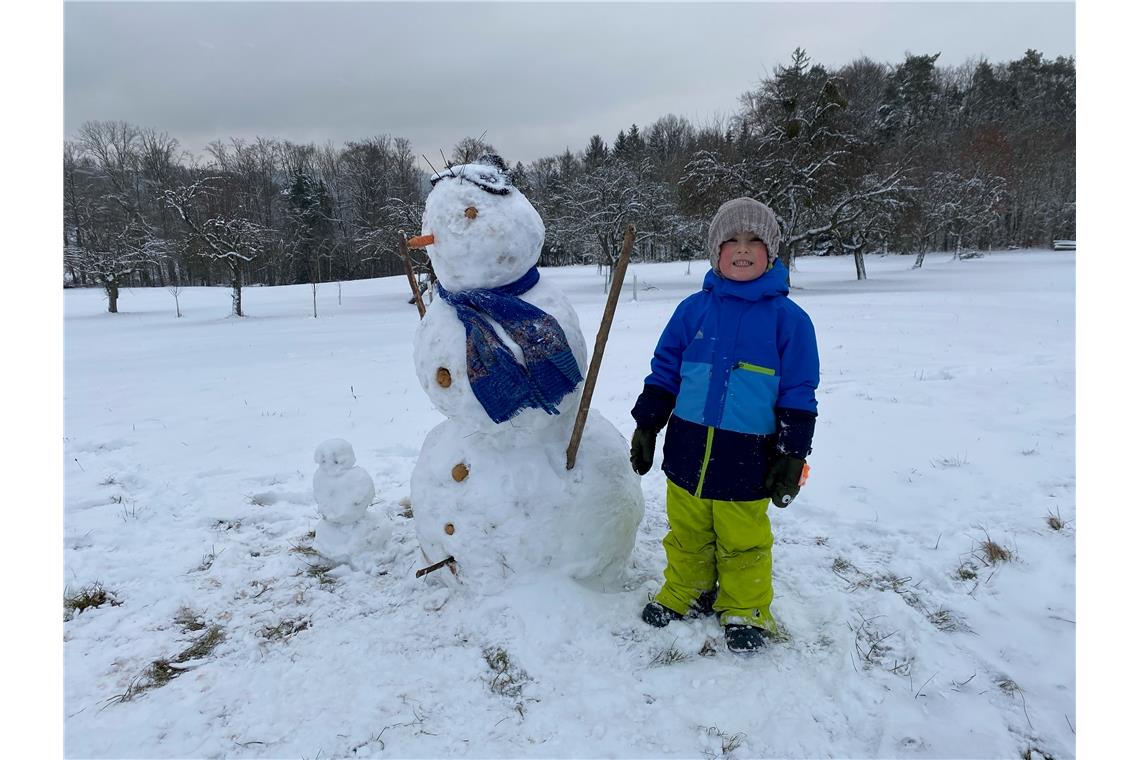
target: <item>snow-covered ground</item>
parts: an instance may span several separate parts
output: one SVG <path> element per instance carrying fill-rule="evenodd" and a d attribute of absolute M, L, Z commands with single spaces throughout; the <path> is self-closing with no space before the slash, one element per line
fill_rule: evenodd
<path fill-rule="evenodd" d="M 352 282 L 320 287 L 315 320 L 308 286 L 245 289 L 246 319 L 231 318 L 226 288 L 187 289 L 180 320 L 165 289 L 124 291 L 118 315 L 108 315 L 99 290 L 65 293 L 64 573 L 69 595 L 98 582 L 114 601 L 75 614 L 64 625 L 65 753 L 70 757 L 1017 757 L 1075 756 L 1075 536 L 1074 254 L 1028 250 L 958 262 L 939 254 L 914 271 L 911 257 L 871 257 L 868 281 L 856 282 L 851 259 L 800 259 L 792 296 L 815 320 L 821 351 L 820 413 L 809 484 L 789 510 L 773 511 L 775 612 L 787 639 L 749 659 L 730 654 L 711 619 L 649 629 L 637 616 L 663 571 L 664 479 L 658 466 L 642 480 L 647 506 L 624 588 L 605 594 L 544 576 L 512 577 L 486 598 L 446 586 L 440 573 L 414 578 L 423 563 L 406 509 L 410 476 L 426 433 L 441 420 L 416 381 L 411 342 L 418 318 L 403 278 Z M 309 548 L 317 515 L 312 491 L 313 449 L 328 438 L 345 438 L 377 485 L 374 510 L 392 522 L 391 559 L 374 574 L 324 566 Z M 706 267 L 693 263 L 631 266 L 592 405 L 626 433 L 657 336 L 678 300 L 698 287 Z M 574 302 L 591 345 L 605 299 L 595 268 L 543 270 Z M 179 675 L 159 686 L 145 674 L 156 660 L 167 660 Z"/>

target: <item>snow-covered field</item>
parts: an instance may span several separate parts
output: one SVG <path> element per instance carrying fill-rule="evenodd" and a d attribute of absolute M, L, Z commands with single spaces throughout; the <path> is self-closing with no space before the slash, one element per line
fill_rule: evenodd
<path fill-rule="evenodd" d="M 416 316 L 403 278 L 353 282 L 320 287 L 315 320 L 308 286 L 245 289 L 246 319 L 229 318 L 226 288 L 183 291 L 181 320 L 166 290 L 123 292 L 119 315 L 108 315 L 101 291 L 65 293 L 64 572 L 68 595 L 100 583 L 114 602 L 86 609 L 64 623 L 65 752 L 68 757 L 1071 757 L 1075 755 L 1075 536 L 1074 254 L 1029 250 L 958 262 L 939 254 L 914 271 L 911 257 L 870 258 L 868 281 L 856 282 L 851 259 L 800 259 L 792 296 L 814 318 L 821 350 L 820 412 L 809 484 L 789 510 L 773 511 L 775 612 L 787 639 L 751 659 L 730 654 L 711 618 L 650 630 L 637 616 L 663 571 L 664 479 L 658 467 L 642 480 L 647 506 L 624 589 L 604 594 L 549 576 L 512 577 L 491 597 L 448 588 L 438 573 L 416 580 L 423 563 L 406 509 L 410 476 L 426 433 L 442 419 L 418 385 L 411 359 Z M 312 489 L 314 447 L 333 436 L 348 439 L 378 488 L 373 509 L 393 522 L 392 557 L 376 574 L 324 568 L 308 548 L 316 518 Z M 677 263 L 631 266 L 592 405 L 626 433 L 657 336 L 678 300 L 699 287 L 705 267 Z M 568 294 L 592 345 L 605 297 L 595 268 L 543 270 Z M 158 659 L 178 669 L 168 683 L 152 681 Z"/>

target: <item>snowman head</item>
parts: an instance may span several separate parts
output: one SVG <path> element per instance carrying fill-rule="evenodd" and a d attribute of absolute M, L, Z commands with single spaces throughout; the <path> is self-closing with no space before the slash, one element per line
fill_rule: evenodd
<path fill-rule="evenodd" d="M 347 470 L 355 466 L 355 457 L 353 449 L 350 443 L 343 439 L 336 438 L 327 440 L 318 445 L 314 453 L 314 461 L 322 470 L 336 472 Z"/>
<path fill-rule="evenodd" d="M 512 182 L 503 162 L 498 156 L 486 155 L 471 164 L 453 166 L 431 177 L 433 188 L 426 201 L 422 224 L 423 234 L 432 236 L 434 241 L 427 249 L 435 272 L 441 284 L 451 292 L 502 286 L 518 279 L 537 263 L 544 239 L 545 229 L 539 214 Z"/>

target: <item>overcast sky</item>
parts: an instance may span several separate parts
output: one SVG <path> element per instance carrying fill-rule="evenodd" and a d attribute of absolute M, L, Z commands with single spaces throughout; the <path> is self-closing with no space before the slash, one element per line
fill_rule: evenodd
<path fill-rule="evenodd" d="M 1030 47 L 1050 58 L 1075 54 L 1075 15 L 1073 3 L 526 3 L 158 2 L 108 3 L 66 2 L 64 24 L 65 133 L 69 137 L 86 120 L 122 120 L 167 132 L 197 155 L 212 139 L 261 136 L 337 144 L 380 134 L 408 137 L 416 153 L 433 159 L 465 136 L 484 136 L 511 163 L 583 148 L 595 132 L 611 144 L 618 131 L 632 123 L 644 126 L 670 112 L 699 124 L 735 113 L 739 97 L 802 46 L 815 62 L 837 66 L 863 55 L 887 63 L 900 63 L 906 53 L 941 53 L 940 64 L 956 64 L 981 57 L 997 62 L 1018 58 Z"/>

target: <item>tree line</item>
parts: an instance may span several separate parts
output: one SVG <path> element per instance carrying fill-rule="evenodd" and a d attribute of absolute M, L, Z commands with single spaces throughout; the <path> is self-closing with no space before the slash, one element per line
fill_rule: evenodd
<path fill-rule="evenodd" d="M 865 57 L 833 69 L 814 62 L 798 48 L 787 62 L 740 96 L 737 112 L 703 126 L 671 114 L 620 131 L 611 142 L 593 134 L 582 148 L 511 166 L 513 178 L 548 226 L 541 266 L 592 263 L 612 268 L 628 223 L 638 226 L 634 260 L 654 262 L 704 257 L 704 232 L 719 203 L 744 194 L 761 200 L 777 211 L 784 241 L 780 255 L 791 269 L 798 254 L 853 255 L 856 277 L 863 279 L 865 253 L 914 254 L 917 267 L 929 250 L 983 249 L 1043 245 L 1056 238 L 1075 238 L 1075 63 L 1072 57 L 1045 58 L 1033 49 L 1017 60 L 997 64 L 982 60 L 951 67 L 938 66 L 938 54 L 909 55 L 899 64 L 878 63 Z M 398 236 L 417 234 L 429 183 L 406 138 L 381 135 L 335 147 L 268 139 L 213 141 L 202 158 L 192 158 L 166 133 L 121 122 L 87 122 L 64 145 L 64 284 L 104 287 L 113 313 L 121 286 L 231 285 L 237 315 L 241 315 L 241 286 L 313 283 L 402 274 Z M 467 163 L 496 148 L 481 138 L 465 137 L 439 163 Z"/>

